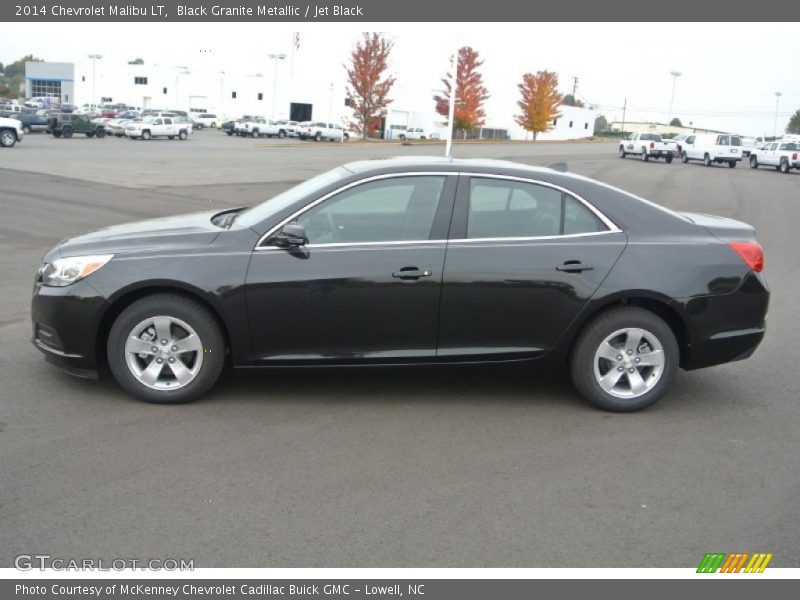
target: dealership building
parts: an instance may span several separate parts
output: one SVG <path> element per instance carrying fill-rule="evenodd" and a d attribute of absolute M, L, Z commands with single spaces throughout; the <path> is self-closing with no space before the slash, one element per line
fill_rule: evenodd
<path fill-rule="evenodd" d="M 222 117 L 236 118 L 242 115 L 259 115 L 271 118 L 301 121 L 316 120 L 342 123 L 353 115 L 345 100 L 346 95 L 344 77 L 335 82 L 318 76 L 315 64 L 310 58 L 280 55 L 269 61 L 264 72 L 248 73 L 226 70 L 138 62 L 114 63 L 99 57 L 76 63 L 26 62 L 26 95 L 52 97 L 75 105 L 124 103 L 140 110 L 148 109 L 181 110 L 213 113 Z M 393 90 L 394 101 L 388 106 L 382 129 L 386 138 L 398 138 L 406 128 L 417 127 L 444 137 L 447 131 L 442 125 L 443 118 L 433 110 L 433 100 L 400 83 Z M 565 140 L 592 136 L 597 112 L 588 108 L 561 106 L 550 130 L 536 136 L 541 140 Z M 530 135 L 515 123 L 512 114 L 496 115 L 488 114 L 485 126 L 471 135 L 481 138 L 506 139 L 530 139 Z"/>

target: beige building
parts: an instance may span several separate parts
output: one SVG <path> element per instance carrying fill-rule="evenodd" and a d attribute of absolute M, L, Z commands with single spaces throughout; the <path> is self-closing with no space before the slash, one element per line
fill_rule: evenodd
<path fill-rule="evenodd" d="M 678 135 L 679 134 L 706 133 L 731 133 L 720 131 L 697 127 L 684 127 L 672 126 L 667 124 L 651 122 L 635 122 L 625 121 L 623 128 L 623 123 L 619 121 L 615 121 L 610 124 L 611 130 L 624 131 L 635 133 L 649 133 L 670 134 Z"/>

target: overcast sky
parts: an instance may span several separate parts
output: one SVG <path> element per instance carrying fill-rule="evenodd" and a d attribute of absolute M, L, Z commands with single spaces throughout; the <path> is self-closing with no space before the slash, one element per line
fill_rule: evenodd
<path fill-rule="evenodd" d="M 670 71 L 683 72 L 677 80 L 673 114 L 685 124 L 740 132 L 747 135 L 773 134 L 777 91 L 781 92 L 777 126 L 780 131 L 800 105 L 800 42 L 800 27 L 796 24 L 609 24 L 538 24 L 457 24 L 393 23 L 373 24 L 165 23 L 100 24 L 6 23 L 0 46 L 0 61 L 8 63 L 29 52 L 50 61 L 84 62 L 87 52 L 103 53 L 107 65 L 140 57 L 150 62 L 246 73 L 268 72 L 267 52 L 290 52 L 293 31 L 300 31 L 303 62 L 313 60 L 325 81 L 344 80 L 343 63 L 360 31 L 383 31 L 395 41 L 391 70 L 396 74 L 403 95 L 427 103 L 447 69 L 449 56 L 456 45 L 472 45 L 484 58 L 483 74 L 491 96 L 487 104 L 488 126 L 500 116 L 516 112 L 517 84 L 524 72 L 546 69 L 558 72 L 562 93 L 570 93 L 575 75 L 579 78 L 577 97 L 598 106 L 610 120 L 621 119 L 623 102 L 627 99 L 626 121 L 666 121 L 673 81 Z M 664 51 L 647 51 L 642 45 Z"/>

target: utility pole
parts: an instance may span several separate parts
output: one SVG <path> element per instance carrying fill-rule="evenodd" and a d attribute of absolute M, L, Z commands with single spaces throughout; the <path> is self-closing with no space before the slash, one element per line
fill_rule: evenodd
<path fill-rule="evenodd" d="M 578 85 L 579 78 L 575 75 L 573 78 L 573 87 L 572 94 L 573 100 L 577 102 L 576 93 Z"/>
<path fill-rule="evenodd" d="M 278 67 L 278 62 L 287 58 L 286 54 L 280 53 L 269 53 L 268 58 L 274 61 L 273 86 L 272 118 L 275 119 L 277 118 L 276 112 L 277 102 L 277 89 Z"/>
<path fill-rule="evenodd" d="M 627 98 L 625 98 L 624 101 L 623 109 L 622 124 L 621 131 L 624 132 L 625 126 L 626 107 L 627 105 Z"/>
<path fill-rule="evenodd" d="M 96 61 L 103 58 L 103 54 L 94 53 L 87 55 L 92 61 L 92 97 L 93 111 L 97 111 L 96 94 Z"/>
<path fill-rule="evenodd" d="M 674 100 L 676 82 L 678 77 L 682 75 L 682 73 L 678 71 L 671 71 L 671 75 L 673 78 L 673 82 L 671 99 L 670 104 L 669 114 L 667 122 L 667 125 L 669 125 L 672 119 L 673 106 Z"/>
<path fill-rule="evenodd" d="M 778 116 L 779 102 L 782 92 L 775 92 L 776 100 L 775 118 L 774 123 L 773 137 L 777 139 L 777 128 Z"/>

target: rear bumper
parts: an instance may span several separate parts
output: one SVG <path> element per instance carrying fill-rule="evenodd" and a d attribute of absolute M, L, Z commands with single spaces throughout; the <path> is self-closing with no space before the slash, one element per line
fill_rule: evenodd
<path fill-rule="evenodd" d="M 770 295 L 764 278 L 761 274 L 749 273 L 738 290 L 732 293 L 703 296 L 673 301 L 674 307 L 685 315 L 690 337 L 688 350 L 682 358 L 681 365 L 686 370 L 702 368 L 744 359 L 751 356 L 763 339 L 766 331 L 766 320 Z"/>

